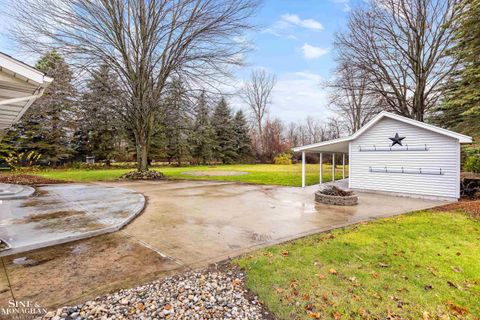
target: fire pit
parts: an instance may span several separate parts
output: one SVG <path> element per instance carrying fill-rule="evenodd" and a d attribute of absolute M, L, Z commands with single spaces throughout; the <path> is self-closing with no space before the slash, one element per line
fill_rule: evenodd
<path fill-rule="evenodd" d="M 352 191 L 344 190 L 334 186 L 329 186 L 320 190 L 315 193 L 315 201 L 321 203 L 330 205 L 351 206 L 358 204 L 358 196 Z"/>

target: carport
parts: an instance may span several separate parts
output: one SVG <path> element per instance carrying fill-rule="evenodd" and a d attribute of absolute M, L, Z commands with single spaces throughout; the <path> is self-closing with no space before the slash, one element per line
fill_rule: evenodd
<path fill-rule="evenodd" d="M 307 145 L 301 147 L 293 148 L 293 152 L 301 152 L 302 156 L 302 188 L 305 188 L 306 184 L 306 176 L 305 172 L 306 164 L 306 153 L 319 153 L 319 184 L 323 184 L 323 153 L 330 153 L 332 157 L 332 182 L 335 182 L 335 175 L 336 155 L 340 154 L 342 163 L 342 178 L 345 179 L 346 175 L 345 168 L 346 160 L 349 154 L 349 137 L 343 138 L 335 139 L 318 143 Z"/>

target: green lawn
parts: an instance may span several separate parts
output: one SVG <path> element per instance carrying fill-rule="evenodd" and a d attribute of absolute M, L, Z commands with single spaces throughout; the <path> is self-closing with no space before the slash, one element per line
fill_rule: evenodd
<path fill-rule="evenodd" d="M 265 184 L 289 186 L 301 186 L 301 164 L 289 165 L 255 164 L 253 165 L 229 165 L 207 166 L 171 167 L 156 167 L 151 169 L 163 172 L 169 179 L 177 179 L 234 181 L 259 184 Z M 81 169 L 55 170 L 51 170 L 34 172 L 33 174 L 53 179 L 67 180 L 79 182 L 98 181 L 106 181 L 118 179 L 124 173 L 133 169 L 91 169 L 93 170 Z M 188 171 L 244 171 L 250 174 L 235 176 L 219 176 L 211 177 L 186 175 L 182 173 Z M 306 167 L 306 181 L 307 185 L 312 185 L 318 183 L 319 177 L 319 165 L 309 164 Z M 324 181 L 331 181 L 331 165 L 324 165 Z M 336 167 L 336 178 L 339 179 L 343 176 L 341 166 Z M 348 168 L 346 168 L 346 174 L 348 174 Z"/>
<path fill-rule="evenodd" d="M 437 319 L 477 319 L 480 315 L 480 222 L 458 212 L 429 212 L 419 212 L 359 225 L 329 233 L 320 234 L 285 244 L 263 249 L 234 261 L 246 270 L 248 286 L 279 319 Z"/>

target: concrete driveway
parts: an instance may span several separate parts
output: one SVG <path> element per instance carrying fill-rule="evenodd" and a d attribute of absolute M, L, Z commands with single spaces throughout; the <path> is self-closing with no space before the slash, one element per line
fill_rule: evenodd
<path fill-rule="evenodd" d="M 397 197 L 366 193 L 360 194 L 358 206 L 350 207 L 329 206 L 315 203 L 313 194 L 319 187 L 310 187 L 305 189 L 290 187 L 265 186 L 219 182 L 169 181 L 169 182 L 116 183 L 115 185 L 141 192 L 147 197 L 147 208 L 143 213 L 124 229 L 124 232 L 162 253 L 189 267 L 198 267 L 246 252 L 256 247 L 265 246 L 362 221 L 428 208 L 439 205 L 438 201 Z"/>
<path fill-rule="evenodd" d="M 101 184 L 132 189 L 145 195 L 147 202 L 145 211 L 119 232 L 10 256 L 3 258 L 4 270 L 0 274 L 0 308 L 13 294 L 18 299 L 35 301 L 46 307 L 77 303 L 115 289 L 146 282 L 159 277 L 184 270 L 201 267 L 251 250 L 326 230 L 359 222 L 437 206 L 444 202 L 363 193 L 359 194 L 359 205 L 354 207 L 338 207 L 315 204 L 313 194 L 317 187 L 310 187 L 306 189 L 219 182 L 179 181 L 159 182 L 124 182 Z"/>

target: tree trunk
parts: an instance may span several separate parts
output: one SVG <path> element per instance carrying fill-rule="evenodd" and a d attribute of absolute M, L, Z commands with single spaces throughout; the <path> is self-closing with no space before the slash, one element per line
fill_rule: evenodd
<path fill-rule="evenodd" d="M 141 142 L 139 147 L 140 151 L 140 158 L 138 164 L 138 171 L 145 172 L 143 171 L 148 171 L 148 147 L 146 141 L 142 142 Z"/>

